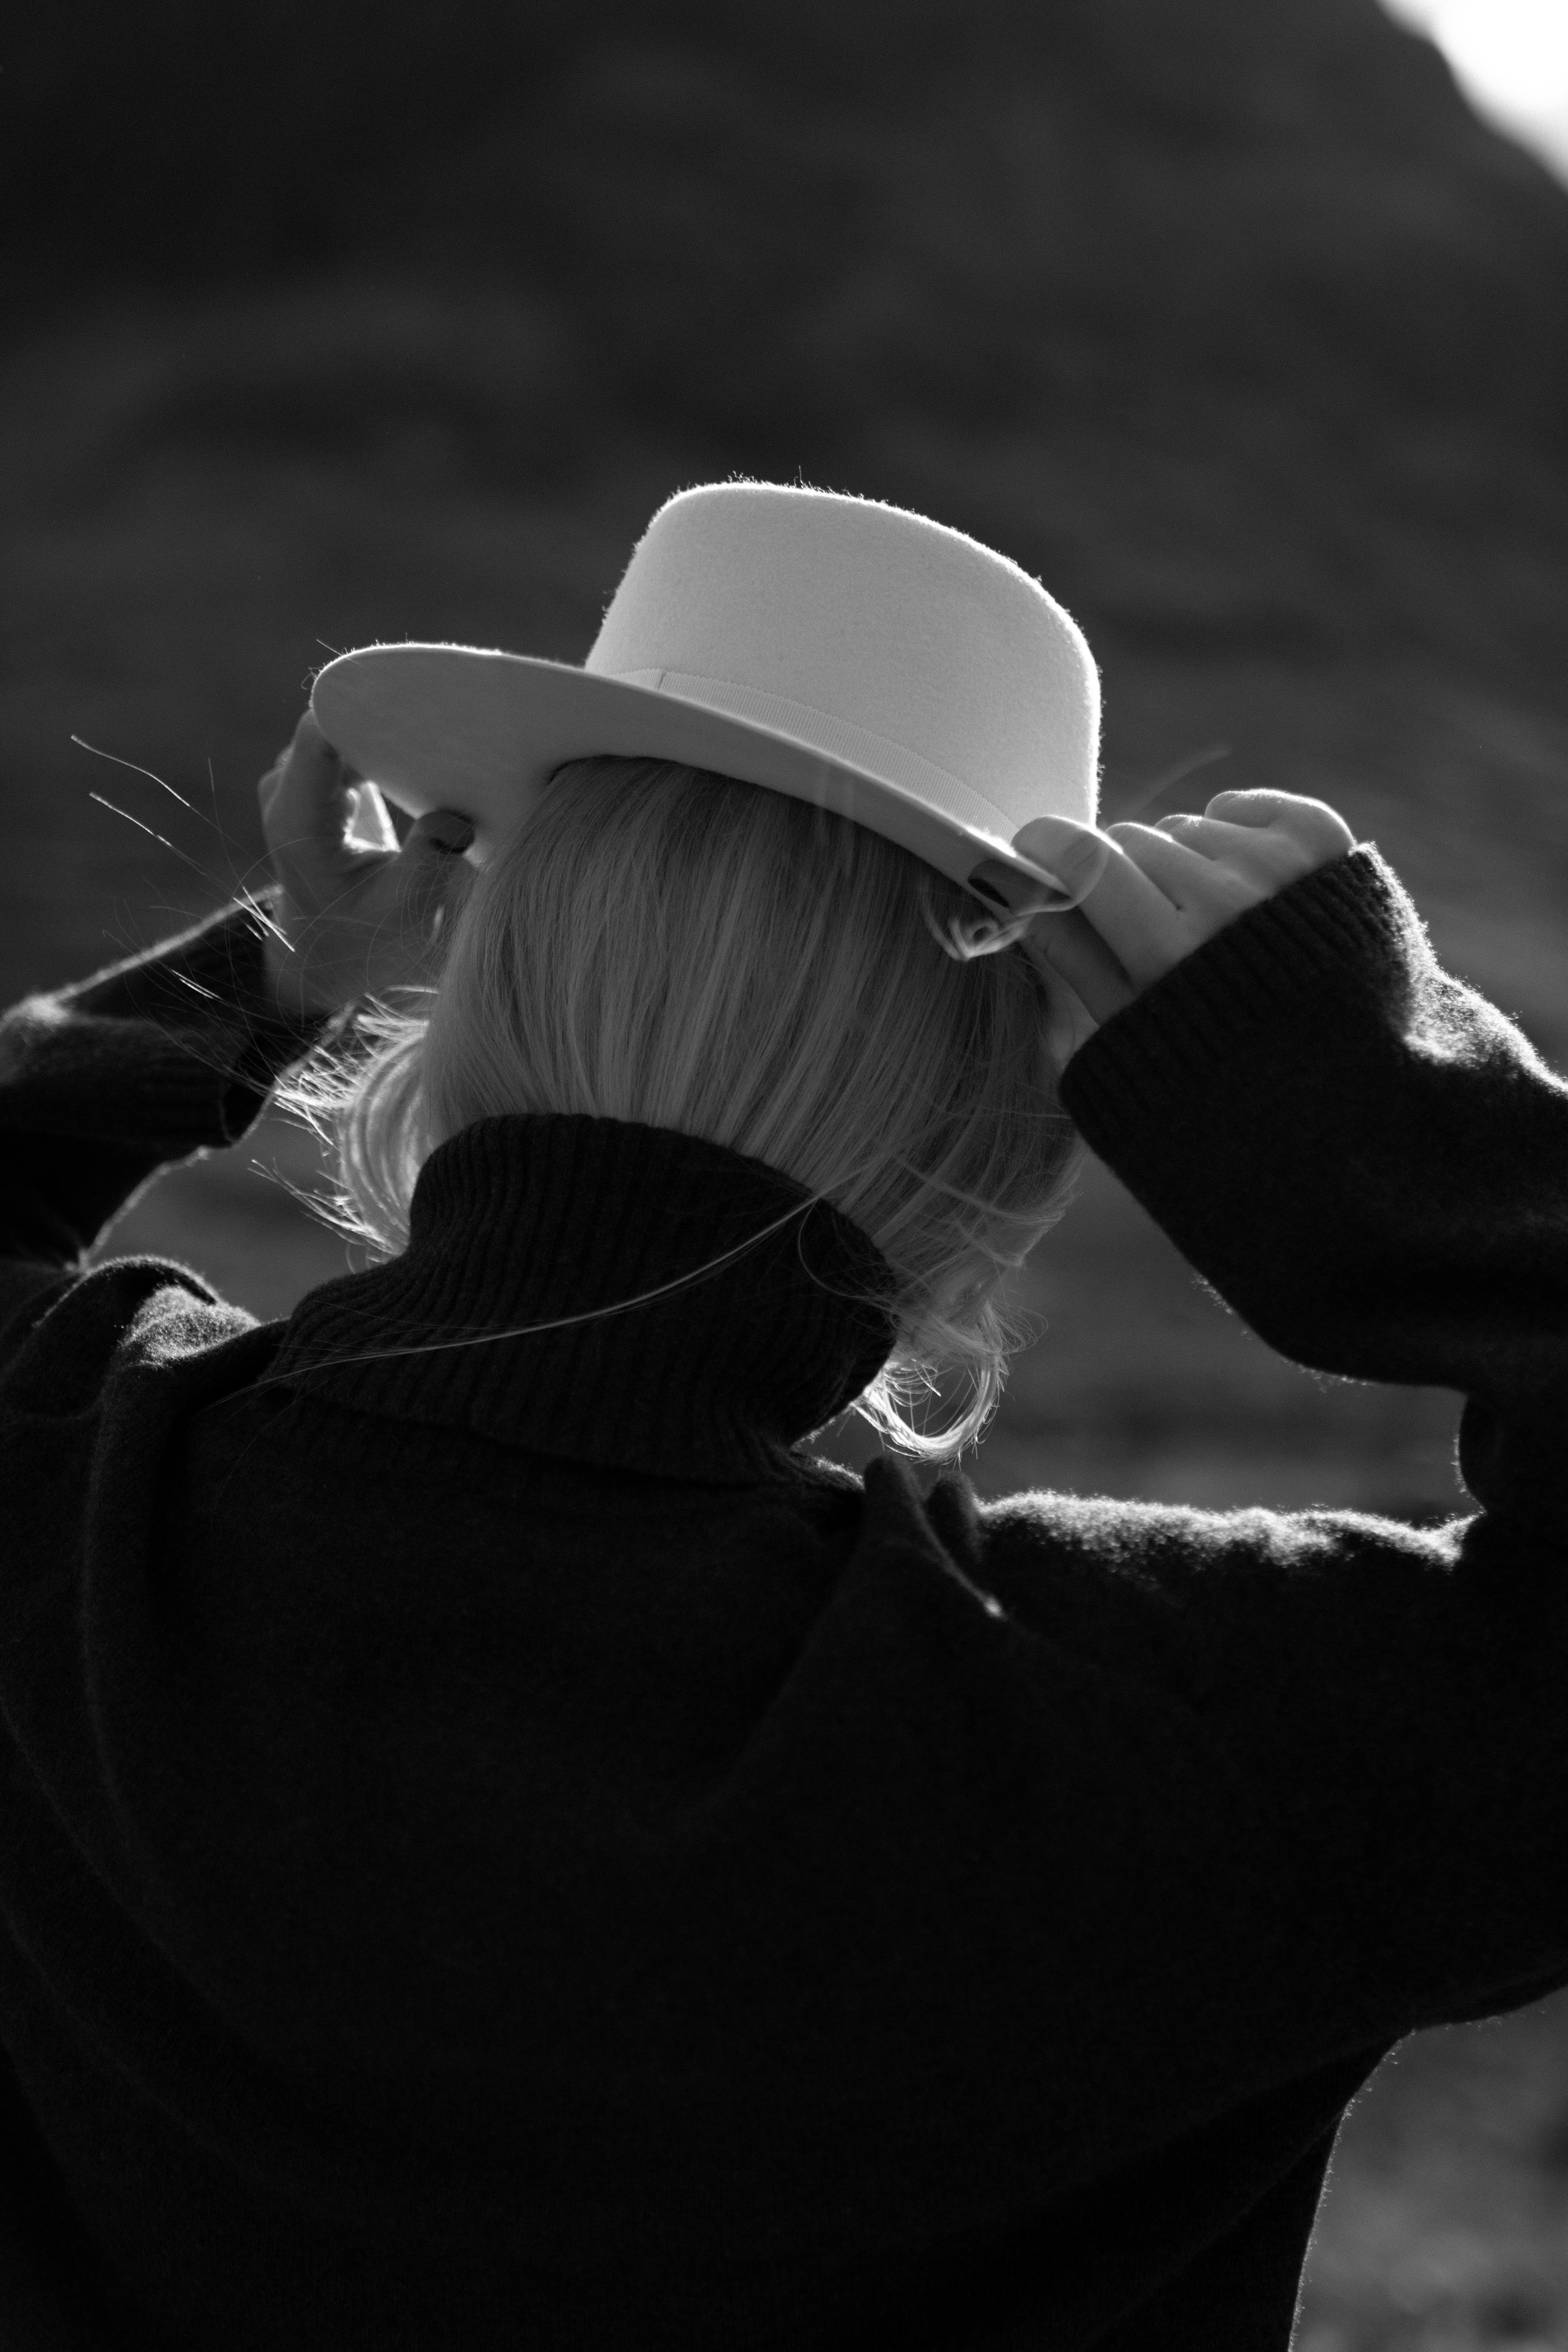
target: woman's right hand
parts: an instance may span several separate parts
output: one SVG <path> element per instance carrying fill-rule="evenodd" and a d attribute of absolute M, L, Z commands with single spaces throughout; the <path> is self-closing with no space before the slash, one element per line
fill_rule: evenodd
<path fill-rule="evenodd" d="M 474 873 L 462 854 L 474 838 L 472 823 L 454 812 L 435 812 L 418 819 L 401 846 L 379 793 L 346 767 L 307 709 L 290 742 L 258 786 L 264 834 L 277 888 L 264 953 L 279 1009 L 297 1018 L 334 1012 L 346 1004 L 427 982 L 440 929 L 472 882 Z"/>
<path fill-rule="evenodd" d="M 1152 827 L 1133 822 L 1114 824 L 1095 838 L 1104 848 L 1100 875 L 1079 905 L 1061 915 L 1041 914 L 1032 926 L 1025 944 L 1056 985 L 1058 1016 L 1052 1034 L 1060 1064 L 1100 1025 L 1241 914 L 1353 847 L 1355 836 L 1336 812 L 1320 800 L 1258 789 L 1224 793 L 1210 801 L 1204 814 L 1168 815 Z M 1049 868 L 1059 862 L 1068 835 L 1082 836 L 1087 829 L 1044 817 L 1022 828 L 1014 848 Z"/>

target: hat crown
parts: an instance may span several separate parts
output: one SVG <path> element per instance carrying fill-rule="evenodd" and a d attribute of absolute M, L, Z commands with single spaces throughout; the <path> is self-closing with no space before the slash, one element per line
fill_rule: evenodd
<path fill-rule="evenodd" d="M 1100 717 L 1099 678 L 1087 641 L 1068 614 L 1016 562 L 949 527 L 878 501 L 794 487 L 734 481 L 684 491 L 658 510 L 637 545 L 584 666 L 590 673 L 659 685 L 669 694 L 706 700 L 726 688 L 799 709 L 805 732 L 812 712 L 853 733 L 880 740 L 958 781 L 992 811 L 1004 838 L 1041 812 L 1095 821 Z"/>

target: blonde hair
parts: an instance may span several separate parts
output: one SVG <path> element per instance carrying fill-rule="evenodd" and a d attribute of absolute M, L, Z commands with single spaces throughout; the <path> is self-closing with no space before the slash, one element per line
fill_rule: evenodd
<path fill-rule="evenodd" d="M 384 1257 L 406 1245 L 412 1191 L 428 1152 L 477 1119 L 509 1113 L 584 1114 L 689 1133 L 771 1166 L 832 1204 L 875 1242 L 895 1276 L 893 1355 L 854 1408 L 899 1449 L 938 1461 L 975 1442 L 1002 1395 L 1007 1357 L 1025 1335 L 998 1300 L 1000 1286 L 1063 1210 L 1078 1150 L 1047 1048 L 1045 984 L 1034 964 L 963 890 L 891 843 L 837 815 L 773 792 L 670 762 L 602 757 L 565 766 L 476 877 L 446 940 L 438 982 L 420 1013 L 374 1006 L 361 1014 L 358 1056 L 307 1066 L 281 1093 L 335 1149 L 339 1188 L 329 1219 Z M 910 1409 L 952 1374 L 966 1375 L 973 1398 L 960 1419 L 934 1436 L 915 1427 Z"/>

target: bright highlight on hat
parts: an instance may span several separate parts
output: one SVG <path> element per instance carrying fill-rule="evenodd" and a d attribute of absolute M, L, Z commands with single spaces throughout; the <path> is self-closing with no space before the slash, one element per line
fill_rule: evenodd
<path fill-rule="evenodd" d="M 316 677 L 311 708 L 342 755 L 411 815 L 446 806 L 471 819 L 482 858 L 563 763 L 596 754 L 655 758 L 695 765 L 817 804 L 893 840 L 1007 917 L 1071 907 L 1093 886 L 1100 862 L 1075 877 L 1051 872 L 1013 846 L 1023 825 L 1043 816 L 1092 828 L 1097 818 L 1100 679 L 1087 641 L 1066 610 L 1012 560 L 930 519 L 871 500 L 768 483 L 733 482 L 690 488 L 660 508 L 637 547 L 584 667 L 463 646 L 413 644 L 369 646 L 337 656 Z"/>

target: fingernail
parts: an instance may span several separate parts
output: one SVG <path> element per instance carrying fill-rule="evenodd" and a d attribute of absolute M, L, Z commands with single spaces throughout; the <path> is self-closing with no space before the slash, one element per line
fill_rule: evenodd
<path fill-rule="evenodd" d="M 475 840 L 475 828 L 471 823 L 454 816 L 441 820 L 439 826 L 432 825 L 428 836 L 439 849 L 458 855 L 464 853 Z"/>
<path fill-rule="evenodd" d="M 1072 887 L 1097 871 L 1106 848 L 1101 837 L 1091 829 L 1068 825 L 1066 822 L 1047 820 L 1037 820 L 1015 836 L 1014 846 L 1017 853 L 1057 877 L 1062 884 Z"/>
<path fill-rule="evenodd" d="M 1102 858 L 1102 845 L 1093 835 L 1076 835 L 1066 842 L 1053 858 L 1053 864 L 1063 880 L 1070 884 L 1077 884 L 1099 867 Z"/>

